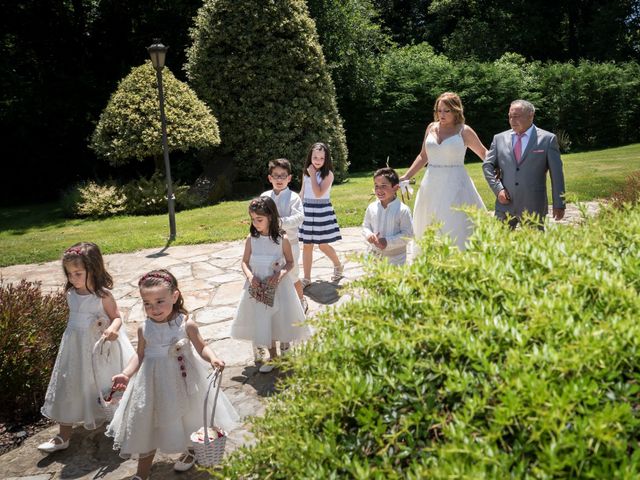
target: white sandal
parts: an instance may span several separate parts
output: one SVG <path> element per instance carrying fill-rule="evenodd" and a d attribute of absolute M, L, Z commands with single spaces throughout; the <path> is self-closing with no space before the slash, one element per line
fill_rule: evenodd
<path fill-rule="evenodd" d="M 37 447 L 39 450 L 47 453 L 51 453 L 59 450 L 63 450 L 69 448 L 69 440 L 64 441 L 60 435 L 57 435 L 50 440 L 41 444 Z M 59 440 L 59 443 L 56 443 L 56 440 Z"/>
<path fill-rule="evenodd" d="M 174 464 L 174 470 L 176 471 L 183 472 L 188 470 L 194 466 L 196 460 L 194 452 L 188 450 L 188 451 L 184 452 Z"/>
<path fill-rule="evenodd" d="M 334 269 L 333 274 L 331 278 L 331 282 L 337 282 L 341 279 L 344 278 L 344 273 L 343 275 L 344 269 L 344 264 L 340 264 L 339 266 L 334 267 Z"/>

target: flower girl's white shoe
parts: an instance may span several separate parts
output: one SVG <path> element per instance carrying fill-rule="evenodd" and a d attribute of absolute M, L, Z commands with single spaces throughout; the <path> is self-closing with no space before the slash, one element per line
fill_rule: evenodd
<path fill-rule="evenodd" d="M 176 471 L 183 472 L 189 470 L 194 465 L 196 460 L 195 457 L 194 452 L 190 451 L 186 451 L 186 452 L 182 454 L 179 458 L 174 464 L 174 470 Z"/>
<path fill-rule="evenodd" d="M 65 441 L 58 434 L 50 440 L 41 444 L 37 447 L 39 450 L 47 453 L 51 453 L 59 450 L 63 450 L 69 448 L 69 440 Z"/>

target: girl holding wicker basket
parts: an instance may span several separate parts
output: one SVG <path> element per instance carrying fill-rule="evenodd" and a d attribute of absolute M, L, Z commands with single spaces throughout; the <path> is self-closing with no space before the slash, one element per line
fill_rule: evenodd
<path fill-rule="evenodd" d="M 106 270 L 99 246 L 90 242 L 80 242 L 68 248 L 62 256 L 62 266 L 67 280 L 65 289 L 69 311 L 69 318 L 64 332 L 41 411 L 44 416 L 59 423 L 59 434 L 38 446 L 39 451 L 50 453 L 68 448 L 74 424 L 89 429 L 95 429 L 110 419 L 110 413 L 105 408 L 102 394 L 109 398 L 112 387 L 112 376 L 123 368 L 120 361 L 128 361 L 135 352 L 122 328 L 121 316 L 115 300 L 110 291 L 113 286 L 112 276 Z M 97 342 L 101 345 L 100 358 L 94 358 L 94 348 Z"/>
<path fill-rule="evenodd" d="M 117 389 L 126 390 L 112 421 L 107 429 L 106 435 L 114 438 L 114 449 L 120 449 L 121 458 L 138 458 L 138 467 L 134 480 L 145 480 L 149 476 L 156 449 L 168 454 L 183 453 L 173 466 L 176 471 L 185 471 L 191 468 L 196 461 L 190 438 L 193 432 L 202 426 L 202 409 L 208 388 L 207 371 L 209 366 L 222 372 L 225 365 L 205 343 L 194 320 L 189 319 L 176 278 L 168 270 L 155 270 L 143 275 L 139 281 L 140 292 L 147 318 L 138 330 L 137 353 L 121 373 L 112 378 Z M 233 407 L 224 394 L 220 393 L 217 399 L 214 422 L 220 434 L 224 435 L 235 427 L 238 417 Z"/>

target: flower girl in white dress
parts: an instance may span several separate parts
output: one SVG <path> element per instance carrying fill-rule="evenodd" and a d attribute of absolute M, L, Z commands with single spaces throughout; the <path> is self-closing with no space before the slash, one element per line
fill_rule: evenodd
<path fill-rule="evenodd" d="M 80 242 L 67 249 L 63 254 L 62 263 L 67 280 L 65 287 L 70 314 L 66 329 L 63 335 L 41 412 L 45 416 L 59 423 L 59 434 L 50 440 L 38 446 L 39 450 L 49 453 L 68 448 L 73 425 L 82 425 L 87 429 L 96 429 L 108 419 L 99 402 L 99 389 L 104 392 L 111 388 L 111 377 L 123 367 L 116 361 L 120 354 L 110 355 L 108 361 L 99 362 L 100 368 L 94 377 L 92 356 L 95 343 L 102 338 L 111 342 L 105 344 L 106 351 L 116 347 L 113 343 L 118 342 L 125 364 L 134 353 L 131 343 L 121 327 L 122 323 L 117 305 L 110 291 L 113 285 L 112 278 L 105 269 L 102 255 L 97 245 L 89 242 Z"/>
<path fill-rule="evenodd" d="M 114 438 L 114 449 L 120 449 L 120 456 L 124 458 L 138 458 L 137 472 L 133 479 L 144 480 L 148 477 L 156 450 L 166 453 L 184 453 L 173 466 L 176 471 L 186 471 L 194 465 L 195 459 L 190 440 L 191 434 L 203 426 L 202 410 L 208 385 L 207 375 L 208 365 L 221 371 L 225 365 L 204 341 L 195 322 L 189 318 L 175 277 L 166 270 L 154 270 L 144 275 L 138 282 L 147 318 L 138 330 L 137 353 L 122 372 L 113 378 L 116 388 L 126 390 L 112 421 L 108 427 L 106 435 Z M 222 391 L 219 395 L 213 423 L 227 432 L 236 426 L 238 415 Z M 198 356 L 207 362 L 202 362 Z"/>
<path fill-rule="evenodd" d="M 251 221 L 250 234 L 246 240 L 242 264 L 242 268 L 247 280 L 232 326 L 231 333 L 232 337 L 252 341 L 255 346 L 268 348 L 271 360 L 277 355 L 276 342 L 287 343 L 306 338 L 310 333 L 309 327 L 303 324 L 305 315 L 294 286 L 294 281 L 289 274 L 293 266 L 292 248 L 285 233 L 280 228 L 279 216 L 275 202 L 268 196 L 252 199 L 249 206 Z M 260 368 L 260 372 L 267 373 L 273 369 L 273 364 L 265 363 Z"/>

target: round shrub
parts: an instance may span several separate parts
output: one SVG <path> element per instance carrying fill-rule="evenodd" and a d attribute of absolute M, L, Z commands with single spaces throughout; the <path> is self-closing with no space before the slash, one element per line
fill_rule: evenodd
<path fill-rule="evenodd" d="M 264 418 L 254 420 L 257 444 L 234 455 L 221 472 L 212 472 L 220 478 L 324 479 L 329 478 L 389 479 L 456 478 L 637 478 L 640 474 L 639 422 L 640 366 L 640 208 L 611 211 L 578 227 L 551 226 L 546 233 L 526 228 L 513 232 L 482 212 L 475 215 L 479 226 L 467 251 L 462 253 L 429 230 L 423 243 L 423 252 L 410 267 L 369 266 L 369 274 L 351 289 L 354 299 L 319 319 L 316 336 L 285 361 L 292 371 L 283 381 L 282 392 L 270 402 Z"/>
<path fill-rule="evenodd" d="M 144 64 L 134 68 L 119 84 L 101 115 L 91 140 L 90 146 L 98 156 L 106 160 L 113 165 L 122 165 L 134 159 L 141 161 L 150 157 L 161 157 L 163 153 L 156 72 L 149 61 Z M 208 108 L 185 83 L 176 79 L 169 69 L 165 68 L 163 72 L 163 82 L 167 128 L 167 139 L 169 151 L 187 151 L 192 148 L 199 149 L 218 145 L 220 141 L 219 131 L 216 119 Z"/>
<path fill-rule="evenodd" d="M 188 52 L 187 75 L 194 89 L 211 108 L 219 120 L 223 142 L 217 150 L 217 156 L 232 160 L 236 175 L 246 179 L 265 179 L 268 160 L 285 156 L 292 161 L 296 178 L 300 177 L 303 160 L 310 145 L 320 140 L 330 145 L 337 180 L 344 179 L 347 168 L 347 152 L 342 122 L 337 110 L 334 85 L 329 75 L 315 29 L 303 0 L 262 1 L 205 0 L 196 18 L 196 25 L 192 32 L 193 44 Z"/>

